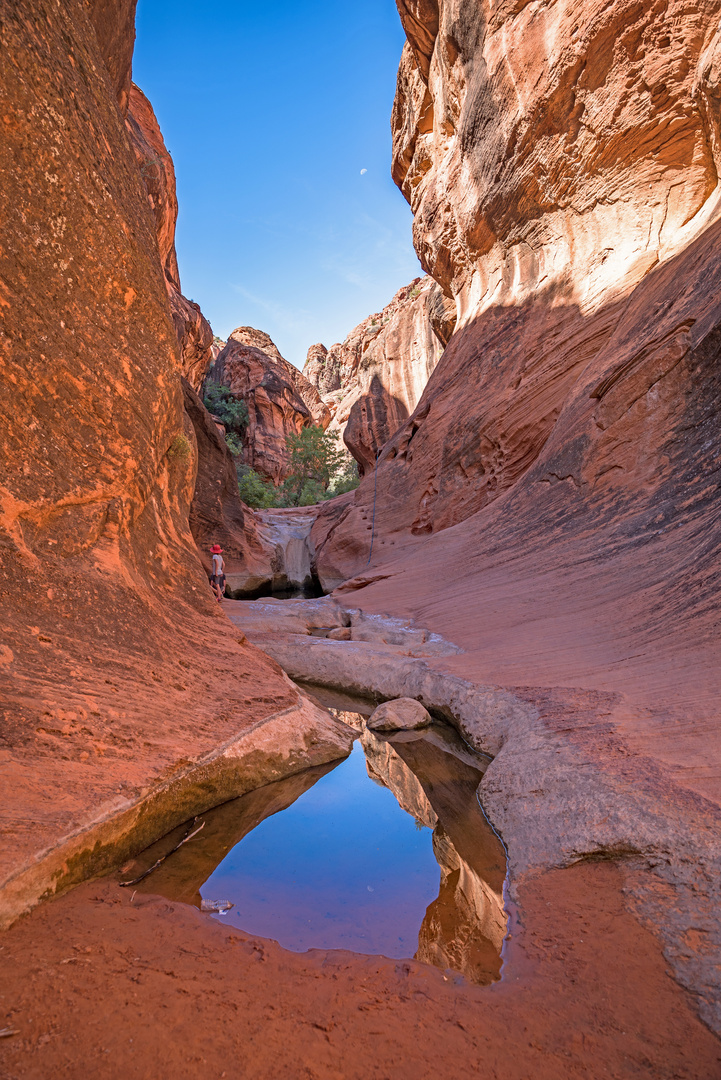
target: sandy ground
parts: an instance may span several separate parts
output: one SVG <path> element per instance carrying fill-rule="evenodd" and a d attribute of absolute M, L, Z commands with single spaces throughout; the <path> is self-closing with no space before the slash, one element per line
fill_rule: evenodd
<path fill-rule="evenodd" d="M 427 966 L 339 952 L 293 954 L 268 941 L 251 938 L 183 904 L 119 889 L 114 880 L 93 881 L 41 906 L 1 937 L 0 1022 L 18 1033 L 0 1041 L 0 1076 L 5 1080 L 90 1077 L 135 1080 L 175 1078 L 286 1080 L 343 1080 L 489 1077 L 507 1080 L 560 1080 L 567 1077 L 718 1080 L 721 1075 L 721 1044 L 696 1017 L 693 1000 L 668 974 L 658 941 L 624 908 L 622 871 L 610 863 L 587 863 L 539 877 L 523 888 L 501 983 L 477 989 Z"/>

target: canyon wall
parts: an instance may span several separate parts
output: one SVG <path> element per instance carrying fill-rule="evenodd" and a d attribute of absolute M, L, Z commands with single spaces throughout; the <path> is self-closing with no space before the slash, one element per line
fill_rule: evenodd
<path fill-rule="evenodd" d="M 183 374 L 193 388 L 199 389 L 213 356 L 213 331 L 197 304 L 182 295 L 175 246 L 175 233 L 178 210 L 174 167 L 150 102 L 136 85 L 131 83 L 128 93 L 128 105 L 126 124 L 155 222 L 161 261 L 163 267 L 172 316 L 181 349 L 181 363 Z"/>
<path fill-rule="evenodd" d="M 566 6 L 463 4 L 456 0 L 411 0 L 399 6 L 407 34 L 393 115 L 395 178 L 412 204 L 415 246 L 425 267 L 456 300 L 458 325 L 415 410 L 382 452 L 376 487 L 367 477 L 349 505 L 321 513 L 314 532 L 320 577 L 329 588 L 358 573 L 359 604 L 418 612 L 476 656 L 479 678 L 621 689 L 638 703 L 633 738 L 671 762 L 685 693 L 694 697 L 683 782 L 720 795 L 721 750 L 718 744 L 719 640 L 712 613 L 719 587 L 718 390 L 721 329 L 718 173 L 718 2 L 617 3 Z"/>
<path fill-rule="evenodd" d="M 187 523 L 196 477 L 196 435 L 183 407 L 180 351 L 167 294 L 168 227 L 161 252 L 146 185 L 124 123 L 130 90 L 134 3 L 20 0 L 5 7 L 0 25 L 4 131 L 0 149 L 0 345 L 2 356 L 0 463 L 0 583 L 3 807 L 0 882 L 5 916 L 60 886 L 112 863 L 113 853 L 81 839 L 100 821 L 122 811 L 136 812 L 159 786 L 253 724 L 296 702 L 298 696 L 272 662 L 246 644 L 221 615 L 208 587 Z M 63 865 L 62 852 L 72 837 L 74 859 Z M 49 879 L 44 868 L 52 852 L 57 865 Z"/>
<path fill-rule="evenodd" d="M 282 560 L 278 558 L 275 544 L 254 512 L 240 500 L 235 461 L 219 428 L 199 397 L 187 381 L 183 380 L 185 411 L 193 426 L 197 449 L 197 475 L 194 494 L 189 513 L 189 524 L 203 567 L 209 576 L 212 572 L 211 545 L 220 544 L 223 552 L 227 582 L 231 590 L 251 593 L 269 587 L 283 570 Z"/>
<path fill-rule="evenodd" d="M 309 350 L 303 373 L 318 390 L 332 414 L 331 429 L 338 431 L 358 464 L 361 475 L 374 466 L 378 452 L 413 410 L 452 333 L 455 322 L 455 308 L 431 277 L 415 280 L 401 289 L 381 312 L 369 316 L 350 333 L 343 343 L 334 345 L 328 350 L 319 343 Z"/>
<path fill-rule="evenodd" d="M 302 428 L 313 424 L 327 428 L 331 418 L 330 412 L 313 385 L 291 364 L 283 358 L 268 335 L 251 327 L 241 327 L 234 330 L 215 361 L 209 376 L 210 382 L 227 387 L 238 399 L 242 399 L 248 407 L 249 423 L 243 438 L 243 462 L 277 485 L 287 477 L 289 458 L 286 443 L 287 435 L 299 433 Z"/>

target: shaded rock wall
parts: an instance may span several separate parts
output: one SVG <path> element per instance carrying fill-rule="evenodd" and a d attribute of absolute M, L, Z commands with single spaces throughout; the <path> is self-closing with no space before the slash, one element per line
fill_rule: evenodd
<path fill-rule="evenodd" d="M 6 121 L 0 151 L 0 347 L 2 354 L 0 393 L 0 584 L 3 805 L 0 880 L 8 887 L 24 873 L 33 878 L 22 903 L 59 884 L 43 879 L 41 855 L 75 834 L 74 877 L 92 871 L 78 840 L 92 821 L 143 798 L 184 760 L 196 760 L 247 726 L 291 704 L 297 696 L 273 663 L 248 646 L 220 615 L 211 597 L 187 523 L 196 474 L 196 440 L 183 408 L 180 361 L 154 219 L 118 102 L 128 78 L 119 58 L 129 56 L 132 40 L 122 36 L 133 5 L 102 5 L 103 33 L 97 38 L 90 16 L 102 10 L 77 1 L 19 0 L 2 11 L 0 73 Z"/>
<path fill-rule="evenodd" d="M 375 464 L 377 453 L 413 410 L 452 333 L 455 320 L 454 308 L 431 277 L 414 281 L 400 290 L 382 312 L 370 316 L 355 328 L 342 344 L 333 345 L 329 351 L 321 344 L 310 347 L 303 374 L 315 385 L 333 414 L 332 427 L 340 432 L 348 448 L 358 463 L 362 475 Z"/>
<path fill-rule="evenodd" d="M 236 397 L 246 402 L 249 414 L 249 424 L 244 437 L 244 462 L 277 485 L 285 479 L 288 469 L 287 436 L 313 423 L 326 428 L 330 420 L 330 413 L 313 385 L 292 365 L 283 358 L 268 335 L 249 326 L 235 329 L 215 361 L 209 377 L 214 383 L 227 386 Z"/>
<path fill-rule="evenodd" d="M 175 232 L 178 208 L 174 167 L 150 102 L 135 84 L 131 84 L 129 92 L 129 104 L 126 122 L 156 226 L 161 260 L 163 267 L 173 320 L 180 345 L 182 372 L 193 388 L 198 390 L 213 357 L 212 348 L 213 337 L 212 330 L 197 304 L 182 295 L 175 246 Z"/>
<path fill-rule="evenodd" d="M 270 585 L 277 570 L 275 547 L 265 540 L 255 514 L 240 500 L 235 463 L 223 435 L 198 396 L 187 381 L 183 380 L 184 406 L 195 433 L 198 460 L 196 486 L 189 516 L 189 524 L 206 573 L 211 574 L 212 559 L 208 548 L 218 542 L 223 549 L 226 574 L 231 589 L 251 592 Z"/>
<path fill-rule="evenodd" d="M 409 423 L 386 445 L 379 467 L 373 555 L 367 575 L 374 491 L 369 479 L 316 543 L 321 577 L 330 584 L 360 572 L 358 603 L 368 610 L 412 611 L 468 650 L 464 663 L 481 680 L 509 684 L 594 687 L 623 695 L 617 723 L 636 749 L 664 762 L 679 782 L 721 800 L 721 747 L 718 733 L 719 637 L 712 613 L 719 588 L 718 388 L 721 354 L 721 225 L 718 219 L 718 3 L 563 7 L 463 5 L 443 0 L 431 53 L 409 22 L 394 117 L 397 178 L 413 204 L 415 243 L 426 266 L 456 296 L 459 324 Z"/>
<path fill-rule="evenodd" d="M 135 14 L 138 0 L 88 0 L 87 10 L 110 83 L 118 105 L 124 116 L 127 112 L 132 80 L 132 61 L 135 37 Z"/>

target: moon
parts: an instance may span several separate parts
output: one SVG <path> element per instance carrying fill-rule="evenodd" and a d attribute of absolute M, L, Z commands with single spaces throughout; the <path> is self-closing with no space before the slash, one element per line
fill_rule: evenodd
<path fill-rule="evenodd" d="M 365 168 L 364 168 L 360 170 L 360 175 L 364 175 L 367 173 L 367 169 Z"/>

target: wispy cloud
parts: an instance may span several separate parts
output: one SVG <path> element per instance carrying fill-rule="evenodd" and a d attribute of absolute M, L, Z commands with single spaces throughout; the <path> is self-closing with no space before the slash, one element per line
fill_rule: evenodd
<path fill-rule="evenodd" d="M 238 283 L 231 283 L 231 289 L 259 311 L 271 317 L 275 323 L 288 330 L 302 330 L 308 326 L 312 319 L 312 313 L 306 309 L 292 309 L 278 302 L 257 295 Z"/>

